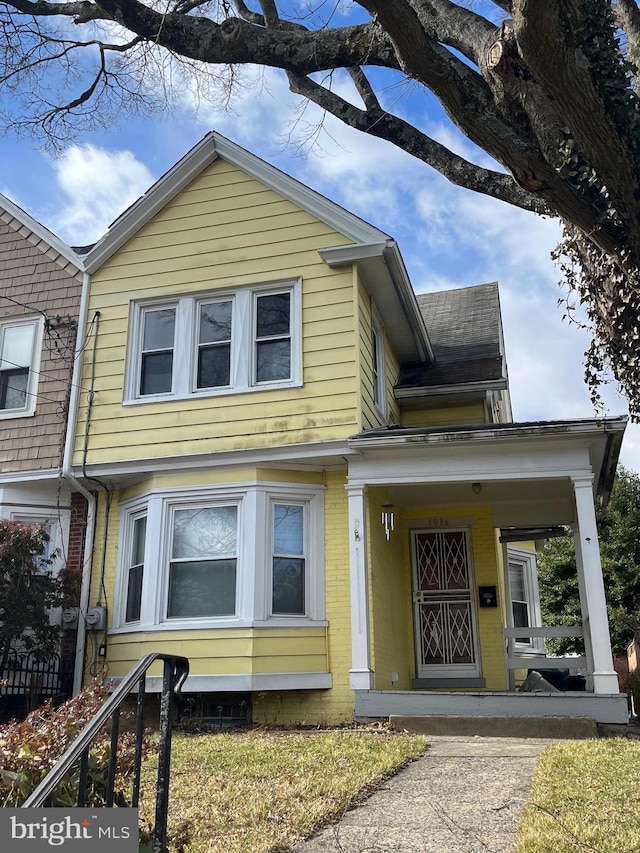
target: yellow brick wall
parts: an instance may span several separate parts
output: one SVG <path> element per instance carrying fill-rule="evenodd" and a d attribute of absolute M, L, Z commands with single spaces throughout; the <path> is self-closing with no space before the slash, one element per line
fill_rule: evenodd
<path fill-rule="evenodd" d="M 403 524 L 403 516 L 399 507 L 394 508 L 395 528 L 387 542 L 381 520 L 382 505 L 390 500 L 387 490 L 380 488 L 367 491 L 369 572 L 370 582 L 371 647 L 375 689 L 388 690 L 394 689 L 409 690 L 415 672 L 411 599 L 411 581 L 410 562 L 408 558 L 408 536 Z M 397 673 L 398 681 L 392 682 L 392 673 Z"/>

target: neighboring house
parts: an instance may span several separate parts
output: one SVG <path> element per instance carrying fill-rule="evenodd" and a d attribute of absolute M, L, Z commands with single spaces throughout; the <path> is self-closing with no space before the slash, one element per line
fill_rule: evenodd
<path fill-rule="evenodd" d="M 86 500 L 62 475 L 69 398 L 71 390 L 82 283 L 81 261 L 72 250 L 7 198 L 0 195 L 0 517 L 44 526 L 50 537 L 47 555 L 58 553 L 50 569 L 56 573 L 65 566 L 80 573 L 86 523 Z M 66 614 L 68 630 L 63 633 L 63 667 L 74 671 L 76 614 Z"/>
<path fill-rule="evenodd" d="M 497 284 L 415 296 L 395 240 L 212 132 L 118 219 L 83 259 L 89 282 L 81 380 L 71 472 L 100 494 L 91 582 L 83 591 L 93 625 L 88 666 L 120 679 L 146 651 L 186 654 L 192 670 L 185 689 L 215 709 L 226 698 L 250 703 L 255 721 L 334 722 L 393 714 L 581 715 L 618 723 L 628 719 L 611 660 L 593 498 L 606 505 L 626 419 L 512 423 Z M 573 525 L 578 547 L 589 690 L 581 695 L 536 696 L 509 691 L 511 672 L 545 663 L 539 656 L 523 663 L 517 652 L 540 653 L 539 615 L 532 543 L 561 525 Z"/>

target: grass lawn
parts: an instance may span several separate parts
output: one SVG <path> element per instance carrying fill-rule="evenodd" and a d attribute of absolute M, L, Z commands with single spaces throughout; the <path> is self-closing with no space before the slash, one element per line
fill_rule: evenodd
<path fill-rule="evenodd" d="M 554 746 L 544 752 L 538 764 L 529 803 L 525 806 L 516 853 L 640 853 L 640 742 L 619 739 L 564 742 Z"/>
<path fill-rule="evenodd" d="M 284 851 L 319 826 L 338 816 L 383 779 L 426 749 L 426 738 L 373 730 L 303 731 L 299 732 L 250 730 L 195 735 L 174 733 L 172 756 L 169 819 L 170 850 L 179 853 L 272 853 Z M 154 800 L 144 798 L 144 788 L 151 791 L 155 768 L 150 760 L 146 765 L 140 816 L 153 816 Z"/>

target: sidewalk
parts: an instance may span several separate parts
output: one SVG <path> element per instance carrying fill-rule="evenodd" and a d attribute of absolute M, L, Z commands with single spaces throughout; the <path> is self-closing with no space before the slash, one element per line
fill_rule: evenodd
<path fill-rule="evenodd" d="M 292 853 L 512 853 L 520 810 L 527 798 L 537 758 L 546 747 L 559 741 L 533 738 L 455 737 L 429 737 L 430 745 L 425 755 L 395 775 L 360 806 L 346 814 L 338 824 L 326 828 L 294 848 Z"/>

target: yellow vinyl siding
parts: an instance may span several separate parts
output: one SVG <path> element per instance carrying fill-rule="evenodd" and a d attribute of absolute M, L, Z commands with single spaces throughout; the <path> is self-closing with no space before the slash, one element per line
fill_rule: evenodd
<path fill-rule="evenodd" d="M 310 672 L 327 672 L 327 656 L 326 627 L 304 627 L 298 628 L 276 628 L 220 629 L 180 631 L 165 631 L 112 635 L 109 645 L 109 677 L 125 676 L 139 658 L 151 652 L 182 655 L 189 659 L 190 675 L 243 675 L 273 673 Z M 151 674 L 161 674 L 159 668 Z"/>
<path fill-rule="evenodd" d="M 224 161 L 215 161 L 93 276 L 88 312 L 89 321 L 100 311 L 95 370 L 95 396 L 89 433 L 88 462 L 106 462 L 170 455 L 182 455 L 343 438 L 358 430 L 355 326 L 351 269 L 330 270 L 317 254 L 318 248 L 347 243 L 346 238 Z M 300 279 L 302 283 L 302 387 L 223 394 L 122 406 L 128 330 L 132 300 L 168 299 Z M 80 464 L 87 409 L 80 405 L 74 462 Z M 85 350 L 82 387 L 90 386 L 92 345 Z"/>
<path fill-rule="evenodd" d="M 384 330 L 383 318 L 379 318 L 383 329 L 384 343 L 383 361 L 384 365 L 384 412 L 380 411 L 374 402 L 373 335 L 372 313 L 374 305 L 362 282 L 358 280 L 358 318 L 360 381 L 360 393 L 362 413 L 361 418 L 362 429 L 367 429 L 390 423 L 398 423 L 400 414 L 392 391 L 399 372 L 399 366 Z"/>
<path fill-rule="evenodd" d="M 479 424 L 488 422 L 485 403 L 479 400 L 465 405 L 442 406 L 431 408 L 402 408 L 401 412 L 402 426 L 407 427 L 456 426 Z"/>

